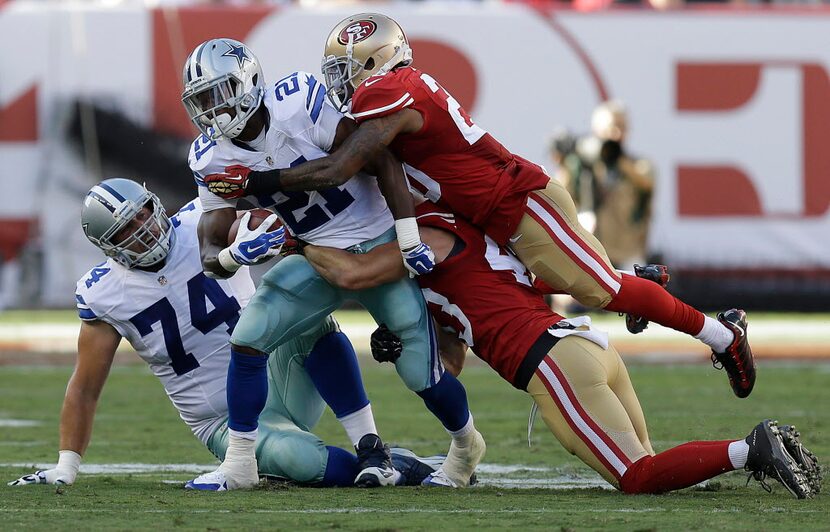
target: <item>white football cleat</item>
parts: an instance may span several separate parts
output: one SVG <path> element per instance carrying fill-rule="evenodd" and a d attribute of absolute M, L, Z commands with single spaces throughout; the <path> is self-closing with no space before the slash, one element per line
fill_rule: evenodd
<path fill-rule="evenodd" d="M 428 476 L 421 485 L 432 486 L 457 487 L 467 487 L 476 467 L 484 456 L 486 449 L 486 444 L 481 434 L 476 429 L 463 448 L 453 439 L 447 456 L 439 470 Z"/>
<path fill-rule="evenodd" d="M 439 470 L 431 474 L 424 479 L 421 484 L 422 486 L 442 487 L 457 488 L 459 487 L 455 482 L 451 480 L 443 470 L 439 469 Z"/>
<path fill-rule="evenodd" d="M 220 465 L 218 469 L 212 472 L 204 474 L 186 483 L 185 488 L 192 489 L 210 491 L 222 491 L 252 488 L 259 484 L 259 478 L 257 468 L 257 463 L 254 458 L 253 460 L 227 460 Z"/>
<path fill-rule="evenodd" d="M 215 470 L 215 471 L 203 474 L 192 480 L 189 480 L 185 485 L 185 489 L 193 490 L 214 491 L 228 491 L 227 481 L 224 473 L 220 470 Z"/>

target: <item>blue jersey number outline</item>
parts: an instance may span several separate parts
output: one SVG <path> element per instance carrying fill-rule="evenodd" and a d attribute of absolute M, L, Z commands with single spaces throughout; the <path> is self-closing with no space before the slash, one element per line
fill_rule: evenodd
<path fill-rule="evenodd" d="M 206 277 L 202 271 L 187 282 L 190 318 L 192 325 L 203 334 L 207 334 L 223 323 L 227 326 L 227 333 L 231 333 L 239 319 L 241 307 L 235 297 L 227 295 L 216 280 Z M 171 366 L 177 375 L 183 375 L 199 367 L 199 363 L 193 354 L 186 351 L 183 344 L 177 318 L 176 311 L 168 299 L 164 297 L 143 311 L 129 319 L 143 338 L 151 333 L 155 324 L 160 323 L 165 345 Z M 208 312 L 206 301 L 210 301 L 214 308 Z"/>
<path fill-rule="evenodd" d="M 105 267 L 101 267 L 106 263 L 102 263 L 94 267 L 90 272 L 90 277 L 85 280 L 85 284 L 87 288 L 91 288 L 92 285 L 100 280 L 103 276 L 111 271 L 111 268 Z"/>
<path fill-rule="evenodd" d="M 287 76 L 276 82 L 275 95 L 277 100 L 281 101 L 286 97 L 299 91 L 300 89 L 298 78 L 298 72 L 295 72 Z"/>

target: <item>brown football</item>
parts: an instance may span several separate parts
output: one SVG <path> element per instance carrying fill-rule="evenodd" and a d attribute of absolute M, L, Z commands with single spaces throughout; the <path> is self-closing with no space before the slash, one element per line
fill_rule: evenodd
<path fill-rule="evenodd" d="M 257 208 L 249 211 L 239 211 L 237 214 L 237 218 L 233 223 L 229 230 L 228 239 L 228 245 L 232 244 L 236 238 L 238 232 L 241 219 L 246 212 L 250 212 L 251 216 L 248 223 L 248 228 L 252 230 L 260 226 L 263 222 L 263 221 L 274 213 L 266 209 Z M 281 222 L 277 220 L 268 228 L 269 232 L 275 230 L 281 226 Z"/>

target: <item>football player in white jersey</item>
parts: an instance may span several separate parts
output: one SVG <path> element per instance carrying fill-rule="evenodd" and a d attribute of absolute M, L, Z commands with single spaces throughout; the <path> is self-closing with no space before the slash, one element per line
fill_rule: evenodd
<path fill-rule="evenodd" d="M 356 126 L 352 120 L 333 108 L 325 97 L 327 88 L 309 73 L 295 72 L 266 87 L 259 61 L 243 43 L 225 38 L 209 40 L 197 46 L 185 62 L 183 104 L 202 135 L 194 141 L 189 157 L 205 212 L 199 227 L 204 269 L 215 277 L 228 278 L 242 265 L 254 263 L 270 253 L 267 238 L 252 246 L 237 241 L 228 247 L 227 233 L 236 215 L 236 199 L 244 196 L 261 207 L 273 209 L 292 233 L 303 241 L 363 253 L 398 237 L 406 266 L 413 274 L 429 272 L 433 262 L 432 252 L 421 242 L 400 164 L 385 150 L 370 163 L 378 178 L 361 172 L 343 185 L 312 191 L 283 190 L 269 195 L 257 194 L 257 188 L 279 177 L 279 171 L 334 151 Z M 253 452 L 258 416 L 264 402 L 262 382 L 268 352 L 315 325 L 349 298 L 362 303 L 378 323 L 384 323 L 403 340 L 403 351 L 395 366 L 406 386 L 418 394 L 453 437 L 447 461 L 456 465 L 454 484 L 463 487 L 485 451 L 484 440 L 475 429 L 463 386 L 451 375 L 445 374 L 438 353 L 434 327 L 416 283 L 409 278 L 361 292 L 347 291 L 329 285 L 300 255 L 284 258 L 266 274 L 232 336 L 232 360 L 229 370 L 229 426 L 232 430 L 228 457 L 220 468 L 232 488 L 252 485 L 256 469 Z M 338 392 L 339 373 L 352 370 L 351 361 L 332 358 L 310 373 L 316 386 L 353 440 L 363 467 L 355 483 L 362 486 L 386 485 L 395 481 L 384 446 L 377 435 L 368 399 Z M 227 172 L 229 168 L 242 168 L 239 185 L 221 181 L 222 191 L 209 189 L 206 176 Z M 399 219 L 394 222 L 390 207 Z"/>
<path fill-rule="evenodd" d="M 228 441 L 226 387 L 226 376 L 230 358 L 229 338 L 243 308 L 253 295 L 254 285 L 246 267 L 229 280 L 207 278 L 202 271 L 196 228 L 202 209 L 197 198 L 168 219 L 158 198 L 138 183 L 119 178 L 107 180 L 93 187 L 85 198 L 81 221 L 86 236 L 109 257 L 86 273 L 77 283 L 76 300 L 81 323 L 75 371 L 68 385 L 61 414 L 59 462 L 55 468 L 27 475 L 10 484 L 73 484 L 84 452 L 89 444 L 97 401 L 121 339 L 126 338 L 163 384 L 165 391 L 194 435 L 216 456 L 223 459 Z M 347 451 L 326 445 L 310 431 L 325 407 L 303 367 L 311 352 L 344 349 L 354 357 L 353 349 L 331 316 L 315 328 L 278 348 L 270 358 L 268 369 L 268 402 L 262 417 L 256 452 L 261 474 L 313 485 L 351 485 L 357 472 L 357 458 Z M 403 450 L 393 453 L 394 466 L 402 473 L 401 482 L 416 484 L 433 471 Z M 221 482 L 213 489 L 226 489 Z"/>

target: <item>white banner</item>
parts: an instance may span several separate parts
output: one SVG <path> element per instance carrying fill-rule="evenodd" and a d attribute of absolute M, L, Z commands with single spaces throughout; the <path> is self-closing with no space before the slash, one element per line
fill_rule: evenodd
<path fill-rule="evenodd" d="M 512 150 L 547 167 L 550 135 L 557 126 L 587 133 L 591 110 L 604 98 L 620 98 L 629 107 L 631 151 L 654 160 L 658 173 L 650 247 L 673 266 L 756 269 L 830 269 L 830 151 L 824 146 L 830 138 L 830 45 L 830 9 L 797 12 L 703 11 L 665 13 L 624 11 L 584 14 L 566 11 L 538 11 L 515 5 L 394 4 L 375 6 L 401 22 L 414 46 L 415 64 L 447 87 L 481 125 Z M 186 136 L 194 134 L 179 101 L 181 66 L 192 47 L 210 37 L 227 36 L 245 41 L 262 61 L 267 79 L 274 81 L 298 69 L 318 72 L 324 40 L 332 25 L 355 9 L 199 8 L 168 10 L 74 8 L 15 2 L 0 4 L 0 173 L 0 222 L 35 220 L 47 265 L 43 291 L 48 304 L 69 302 L 75 279 L 97 259 L 96 250 L 84 240 L 77 222 L 82 195 L 95 175 L 62 140 L 67 103 L 81 97 L 121 111 L 139 123 Z M 0 254 L 14 256 L 19 245 L 0 230 Z M 172 177 L 190 181 L 190 175 Z"/>

